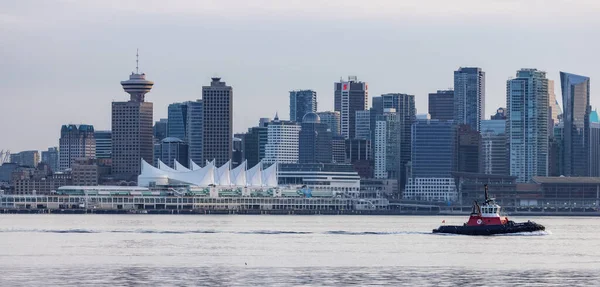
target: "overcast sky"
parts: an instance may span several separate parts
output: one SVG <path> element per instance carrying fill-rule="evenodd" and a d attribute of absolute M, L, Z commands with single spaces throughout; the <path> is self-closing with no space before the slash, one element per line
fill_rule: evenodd
<path fill-rule="evenodd" d="M 317 91 L 319 110 L 333 110 L 333 83 L 352 74 L 369 84 L 369 97 L 392 92 L 415 94 L 418 113 L 427 113 L 427 93 L 453 87 L 453 71 L 462 66 L 479 66 L 486 72 L 486 116 L 491 115 L 498 106 L 505 106 L 505 81 L 521 68 L 537 68 L 548 72 L 548 78 L 556 80 L 556 91 L 560 101 L 559 70 L 592 77 L 592 106 L 600 105 L 594 94 L 593 84 L 599 73 L 600 29 L 600 1 L 594 0 L 304 0 L 99 0 L 95 1 L 55 0 L 0 0 L 0 150 L 9 149 L 14 152 L 30 149 L 42 150 L 58 144 L 61 124 L 92 124 L 98 130 L 111 128 L 111 101 L 125 101 L 129 98 L 120 85 L 135 68 L 135 50 L 140 48 L 140 68 L 155 85 L 145 99 L 154 103 L 154 120 L 166 117 L 168 103 L 199 99 L 202 85 L 208 85 L 212 76 L 218 75 L 234 88 L 234 132 L 241 132 L 256 124 L 260 117 L 271 117 L 278 111 L 281 118 L 289 117 L 289 89 L 313 89 Z"/>

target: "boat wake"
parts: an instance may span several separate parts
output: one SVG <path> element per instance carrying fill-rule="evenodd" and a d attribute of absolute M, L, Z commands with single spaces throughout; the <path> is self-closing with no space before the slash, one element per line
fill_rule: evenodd
<path fill-rule="evenodd" d="M 277 230 L 265 230 L 243 231 L 230 231 L 208 230 L 150 230 L 142 229 L 120 230 L 103 230 L 81 229 L 8 229 L 6 230 L 0 230 L 0 233 L 39 233 L 80 234 L 109 233 L 145 234 L 212 234 L 221 233 L 253 235 L 301 235 L 314 234 L 337 235 L 425 235 L 432 234 L 428 232 L 408 231 L 356 231 L 336 230 L 319 232 L 301 231 Z"/>

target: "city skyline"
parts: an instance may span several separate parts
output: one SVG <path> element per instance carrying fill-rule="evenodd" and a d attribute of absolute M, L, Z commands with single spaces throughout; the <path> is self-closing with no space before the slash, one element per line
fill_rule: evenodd
<path fill-rule="evenodd" d="M 333 90 L 330 83 L 353 74 L 370 85 L 370 97 L 388 93 L 414 94 L 418 113 L 427 112 L 427 94 L 452 87 L 452 72 L 462 66 L 481 67 L 486 73 L 486 118 L 493 114 L 497 107 L 504 106 L 505 81 L 521 68 L 535 68 L 547 72 L 549 79 L 556 81 L 557 98 L 560 104 L 559 70 L 564 70 L 597 78 L 599 73 L 593 64 L 594 53 L 600 45 L 596 40 L 584 37 L 580 46 L 574 47 L 558 40 L 555 35 L 566 33 L 576 36 L 594 31 L 598 22 L 593 16 L 600 8 L 597 3 L 582 1 L 566 4 L 549 3 L 528 12 L 534 3 L 495 2 L 486 4 L 470 1 L 457 1 L 451 7 L 439 1 L 427 1 L 423 4 L 412 3 L 416 9 L 400 9 L 412 4 L 381 1 L 364 9 L 358 2 L 341 8 L 344 13 L 331 13 L 336 10 L 306 1 L 303 13 L 285 13 L 299 8 L 297 4 L 274 4 L 267 10 L 228 1 L 204 6 L 181 0 L 162 12 L 153 5 L 119 5 L 118 10 L 102 2 L 78 3 L 50 2 L 40 5 L 44 12 L 64 11 L 64 17 L 55 21 L 40 10 L 33 10 L 25 2 L 12 5 L 0 4 L 3 28 L 0 32 L 6 46 L 0 59 L 9 69 L 0 70 L 0 95 L 12 107 L 0 114 L 0 122 L 7 123 L 16 118 L 20 119 L 19 127 L 3 124 L 0 131 L 4 136 L 0 148 L 15 152 L 32 149 L 41 150 L 58 145 L 56 127 L 66 123 L 95 125 L 100 131 L 110 129 L 110 101 L 120 101 L 123 96 L 119 81 L 135 68 L 134 49 L 140 48 L 140 69 L 158 84 L 149 95 L 154 105 L 154 119 L 167 118 L 167 104 L 201 99 L 201 86 L 216 74 L 223 77 L 236 91 L 234 132 L 243 132 L 261 117 L 275 113 L 286 114 L 289 91 L 296 89 L 314 89 L 319 96 L 319 111 L 333 110 Z M 370 40 L 340 50 L 332 39 L 352 37 L 354 32 L 361 32 Z M 186 36 L 190 33 L 216 37 L 228 46 L 205 47 Z M 314 49 L 300 49 L 286 44 L 296 39 L 310 39 L 320 44 Z M 520 46 L 541 51 L 523 55 L 506 40 L 515 36 L 519 38 Z M 228 9 L 239 18 L 216 23 L 211 22 Z M 549 21 L 559 10 L 566 22 L 558 24 Z M 114 22 L 95 13 L 94 9 L 111 12 Z M 39 131 L 28 135 L 19 133 L 20 125 Z M 466 5 L 481 12 L 476 16 L 461 11 Z M 22 118 L 23 110 L 35 110 L 36 117 Z M 257 102 L 268 103 L 259 109 L 243 109 Z M 462 51 L 462 46 L 477 44 L 478 49 Z M 246 52 L 235 48 L 241 41 L 249 48 Z M 110 48 L 101 44 L 106 39 L 114 39 Z M 78 106 L 82 98 L 93 110 Z M 598 107 L 598 100 L 591 95 L 591 106 Z M 396 69 L 396 64 L 411 68 L 405 71 Z M 53 24 L 39 27 L 39 21 L 46 21 Z M 408 15 L 404 20 L 397 20 L 397 14 Z M 352 56 L 360 56 L 354 61 L 345 61 Z M 273 85 L 263 85 L 267 78 Z M 571 57 L 554 57 L 566 53 Z M 264 46 L 265 40 L 275 45 Z M 73 45 L 81 42 L 90 42 L 85 45 Z M 429 77 L 418 77 L 419 72 Z M 189 17 L 200 14 L 207 17 Z"/>

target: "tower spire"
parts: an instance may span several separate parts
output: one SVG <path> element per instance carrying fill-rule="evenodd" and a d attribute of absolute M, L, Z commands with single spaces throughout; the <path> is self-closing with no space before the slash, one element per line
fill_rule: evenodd
<path fill-rule="evenodd" d="M 136 74 L 139 74 L 139 49 L 140 48 L 136 49 Z"/>

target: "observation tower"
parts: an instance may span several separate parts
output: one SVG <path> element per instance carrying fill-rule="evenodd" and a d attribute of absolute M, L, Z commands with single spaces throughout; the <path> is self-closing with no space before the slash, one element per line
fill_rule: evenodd
<path fill-rule="evenodd" d="M 144 102 L 146 93 L 150 92 L 154 83 L 153 81 L 146 80 L 145 73 L 139 74 L 139 53 L 136 52 L 136 73 L 132 72 L 128 80 L 120 82 L 123 87 L 124 91 L 130 94 L 130 101 L 139 102 Z"/>

